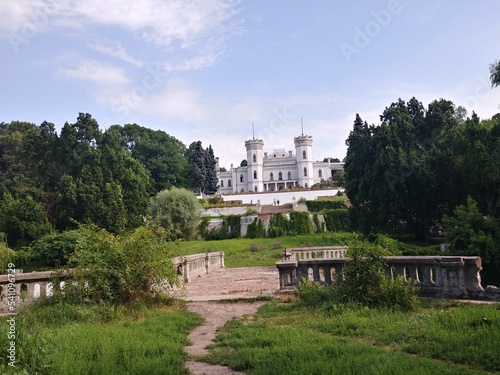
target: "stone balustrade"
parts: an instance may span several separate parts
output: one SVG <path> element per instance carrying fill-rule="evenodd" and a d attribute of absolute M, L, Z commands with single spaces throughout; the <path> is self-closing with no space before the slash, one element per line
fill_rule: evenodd
<path fill-rule="evenodd" d="M 347 246 L 332 246 L 328 247 L 310 247 L 290 248 L 286 248 L 282 253 L 283 257 L 283 261 L 305 259 L 334 259 L 345 258 L 347 250 Z"/>
<path fill-rule="evenodd" d="M 202 253 L 174 258 L 173 262 L 181 282 L 187 283 L 195 278 L 203 276 L 215 270 L 224 268 L 224 252 L 219 252 Z"/>
<path fill-rule="evenodd" d="M 42 296 L 51 296 L 54 286 L 53 282 L 57 277 L 59 284 L 54 287 L 63 288 L 66 281 L 65 280 L 70 277 L 70 271 L 63 272 L 46 271 L 42 272 L 18 273 L 7 275 L 0 275 L 0 313 L 8 313 L 9 301 L 13 301 L 16 308 L 25 303 L 29 302 Z M 212 252 L 208 253 L 197 254 L 174 258 L 173 263 L 179 277 L 180 281 L 186 283 L 195 278 L 205 275 L 218 269 L 224 268 L 224 252 Z"/>
<path fill-rule="evenodd" d="M 476 256 L 464 256 L 460 257 L 448 256 L 393 256 L 384 258 L 386 265 L 385 271 L 392 277 L 399 275 L 407 282 L 411 282 L 418 286 L 419 294 L 423 296 L 443 298 L 468 298 L 500 301 L 500 289 L 489 286 L 485 291 L 481 285 L 480 271 L 481 267 L 481 258 Z M 313 258 L 304 258 L 284 260 L 276 263 L 279 273 L 281 290 L 293 290 L 302 278 L 326 284 L 331 284 L 344 280 L 343 270 L 348 258 Z"/>

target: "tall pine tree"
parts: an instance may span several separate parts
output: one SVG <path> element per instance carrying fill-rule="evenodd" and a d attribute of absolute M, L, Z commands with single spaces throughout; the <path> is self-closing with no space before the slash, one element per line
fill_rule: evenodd
<path fill-rule="evenodd" d="M 204 191 L 203 191 L 205 195 L 213 195 L 217 192 L 218 188 L 218 182 L 216 166 L 217 163 L 214 154 L 211 144 L 208 148 L 205 152 L 204 159 L 204 165 L 206 173 L 206 178 L 205 182 Z"/>

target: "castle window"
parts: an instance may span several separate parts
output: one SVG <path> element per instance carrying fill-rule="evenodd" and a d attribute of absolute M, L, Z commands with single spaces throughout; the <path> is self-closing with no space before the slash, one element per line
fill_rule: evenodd
<path fill-rule="evenodd" d="M 257 161 L 256 156 L 257 155 L 253 154 L 253 162 L 255 163 Z"/>
<path fill-rule="evenodd" d="M 302 153 L 302 158 L 305 159 L 307 158 L 307 155 L 305 149 Z"/>
<path fill-rule="evenodd" d="M 306 176 L 307 176 L 307 169 L 305 166 L 303 170 L 303 175 Z"/>
<path fill-rule="evenodd" d="M 257 186 L 254 186 L 254 191 L 257 192 L 258 190 Z"/>
<path fill-rule="evenodd" d="M 273 181 L 274 179 L 274 175 L 271 171 L 270 176 L 270 181 Z"/>
<path fill-rule="evenodd" d="M 278 179 L 281 180 L 283 180 L 282 172 L 280 171 L 278 175 Z"/>
<path fill-rule="evenodd" d="M 223 188 L 224 186 L 224 182 L 222 179 L 220 182 L 220 187 Z"/>
<path fill-rule="evenodd" d="M 233 186 L 232 185 L 231 179 L 229 179 L 228 182 L 227 186 L 228 184 L 228 188 L 229 187 Z"/>
<path fill-rule="evenodd" d="M 241 190 L 242 194 L 244 191 L 244 189 L 242 187 Z"/>
<path fill-rule="evenodd" d="M 287 177 L 289 181 L 290 179 L 291 181 L 291 171 L 288 171 Z"/>
<path fill-rule="evenodd" d="M 257 173 L 255 170 L 253 173 L 253 178 L 256 179 L 257 179 Z"/>
<path fill-rule="evenodd" d="M 320 178 L 324 177 L 322 175 L 322 171 L 321 168 L 318 172 L 318 177 Z"/>
<path fill-rule="evenodd" d="M 244 180 L 243 174 L 241 174 L 240 177 L 240 182 L 243 182 Z"/>
<path fill-rule="evenodd" d="M 305 184 L 305 188 L 308 188 L 308 184 L 306 182 Z"/>

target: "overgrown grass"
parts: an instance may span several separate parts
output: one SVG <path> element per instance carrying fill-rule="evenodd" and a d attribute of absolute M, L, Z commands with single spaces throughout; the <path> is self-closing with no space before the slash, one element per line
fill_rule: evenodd
<path fill-rule="evenodd" d="M 224 251 L 225 255 L 225 263 L 226 267 L 242 267 L 265 266 L 273 266 L 282 257 L 281 252 L 286 248 L 306 246 L 322 246 L 345 245 L 352 241 L 357 239 L 359 235 L 355 233 L 324 233 L 320 234 L 282 237 L 274 238 L 256 238 L 252 239 L 246 238 L 232 239 L 216 241 L 184 241 L 172 243 L 169 247 L 174 256 L 195 254 L 198 253 L 216 251 Z M 277 242 L 282 245 L 277 247 Z"/>
<path fill-rule="evenodd" d="M 311 309 L 297 303 L 268 303 L 260 309 L 256 319 L 247 324 L 235 319 L 229 322 L 221 329 L 212 353 L 206 357 L 206 361 L 228 365 L 235 370 L 244 371 L 248 374 L 276 374 L 280 373 L 311 374 L 480 374 L 500 371 L 500 308 L 496 305 L 466 305 L 451 303 L 422 307 L 411 313 L 334 305 L 321 309 Z"/>
<path fill-rule="evenodd" d="M 201 318 L 195 314 L 187 312 L 183 302 L 162 298 L 145 301 L 138 301 L 127 306 L 113 306 L 104 304 L 91 306 L 74 306 L 64 303 L 52 303 L 48 300 L 33 304 L 21 310 L 17 317 L 16 327 L 18 335 L 16 342 L 18 369 L 25 369 L 27 374 L 183 374 L 187 374 L 184 364 L 188 357 L 183 348 L 188 344 L 187 336 L 190 330 L 201 322 Z M 4 355 L 0 361 L 0 374 L 19 374 L 7 367 Z M 0 345 L 3 348 L 7 346 L 6 335 L 0 335 Z"/>

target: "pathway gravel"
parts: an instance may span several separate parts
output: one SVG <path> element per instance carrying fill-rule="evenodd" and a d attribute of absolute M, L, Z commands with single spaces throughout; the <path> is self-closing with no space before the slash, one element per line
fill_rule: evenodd
<path fill-rule="evenodd" d="M 234 317 L 240 317 L 253 314 L 265 303 L 261 301 L 243 301 L 246 299 L 273 295 L 275 291 L 279 289 L 278 272 L 276 267 L 250 267 L 246 268 L 228 268 L 213 272 L 208 275 L 194 280 L 175 292 L 176 297 L 188 300 L 188 310 L 201 315 L 205 320 L 204 324 L 194 329 L 188 337 L 192 344 L 184 349 L 192 357 L 208 354 L 209 350 L 205 348 L 212 343 L 216 335 L 217 328 L 222 327 L 226 322 Z M 185 364 L 192 375 L 215 375 L 244 374 L 240 372 L 235 372 L 224 366 L 212 365 L 192 359 Z M 232 303 L 221 303 L 216 301 L 235 299 L 239 300 Z"/>

